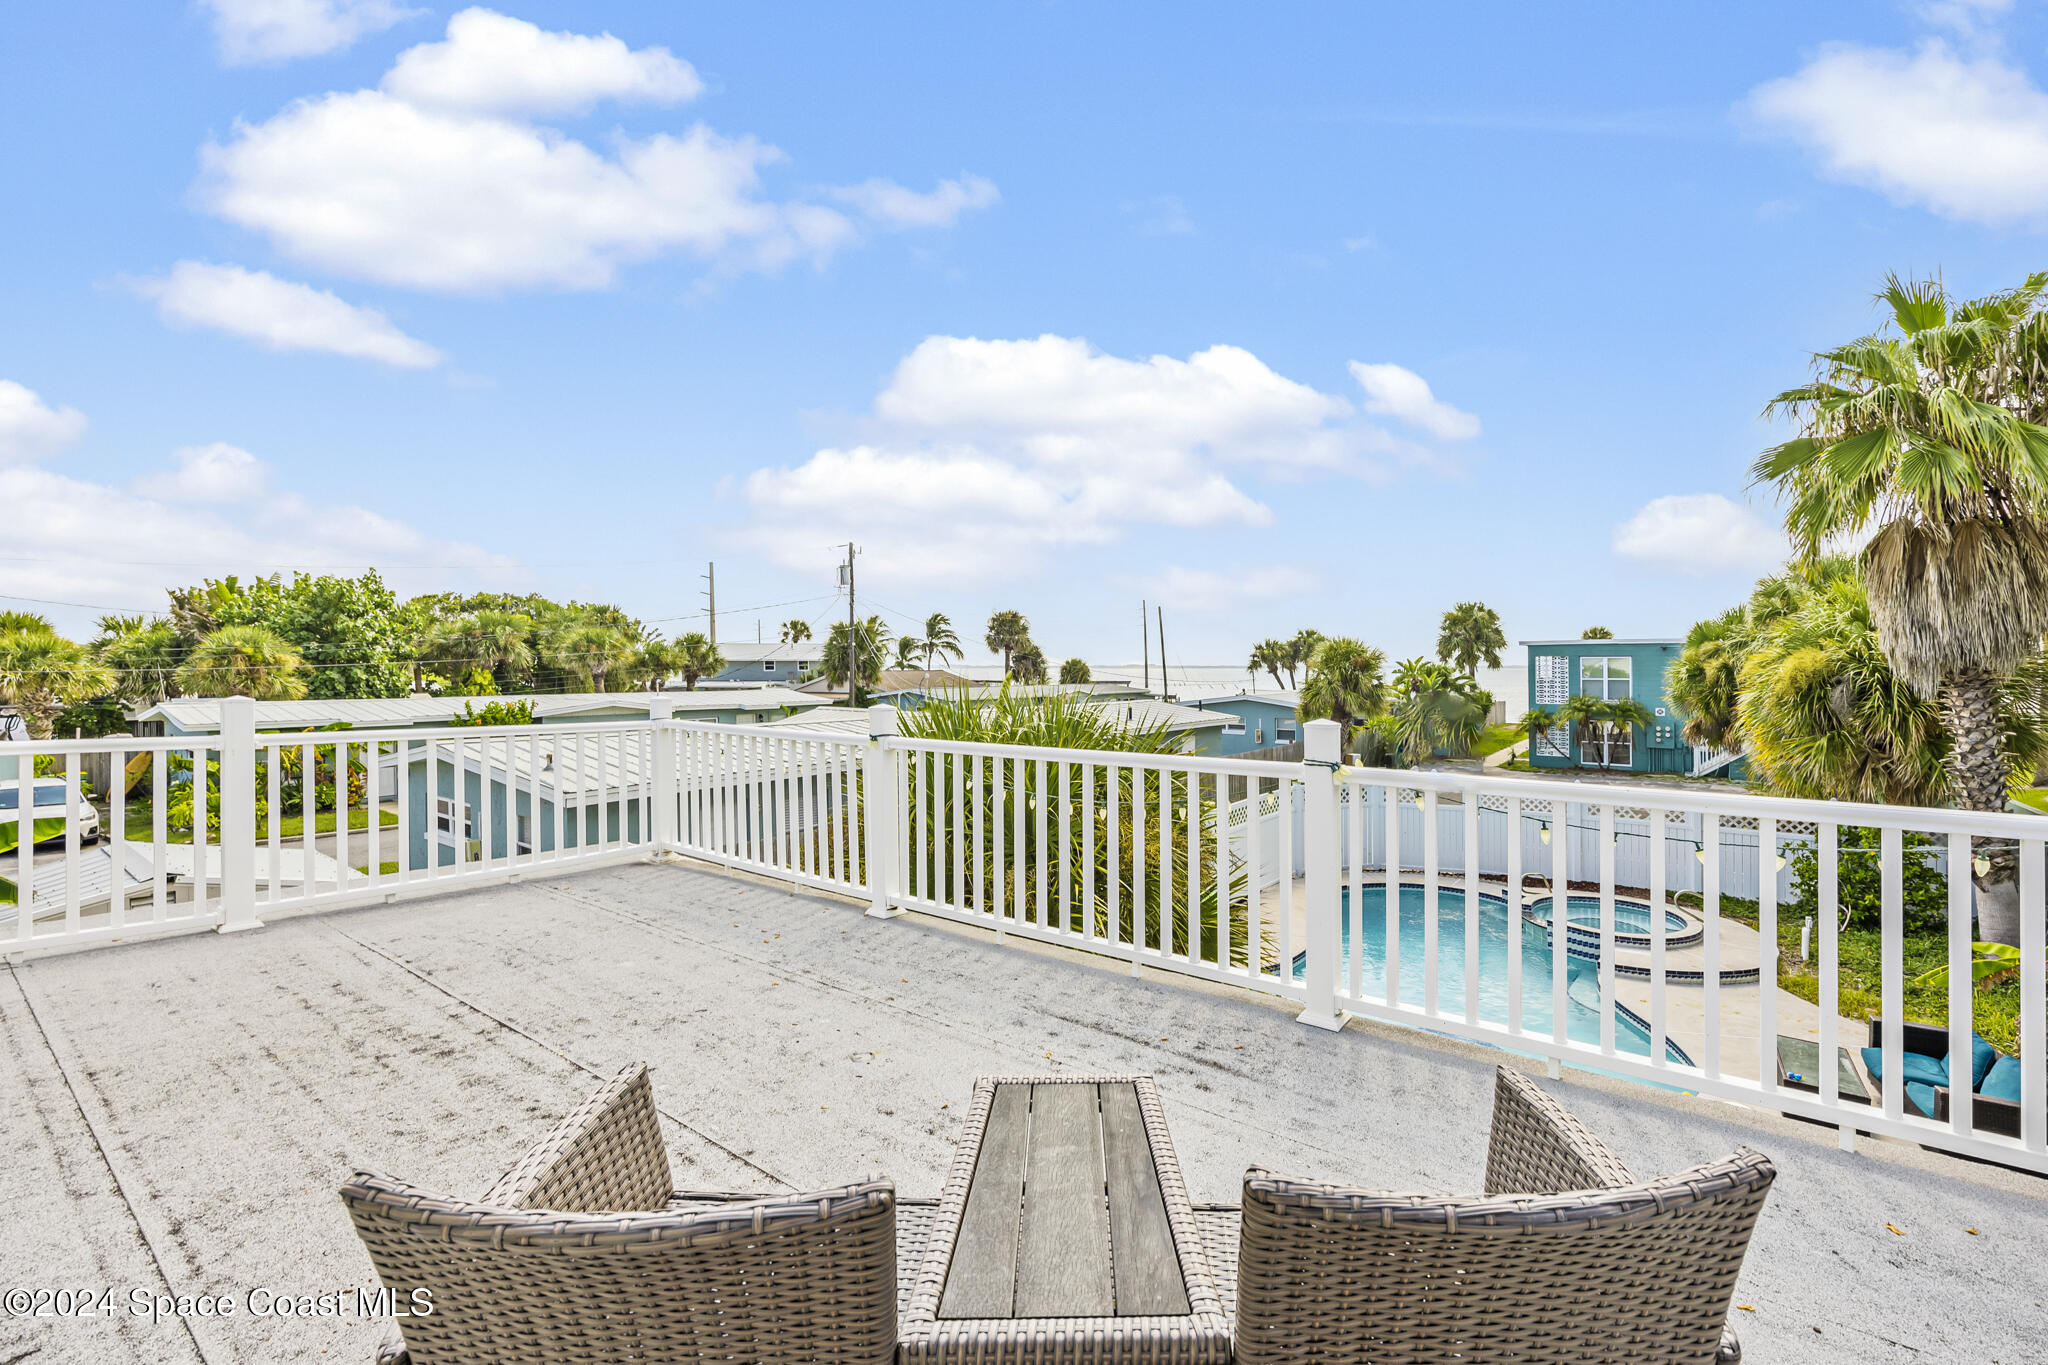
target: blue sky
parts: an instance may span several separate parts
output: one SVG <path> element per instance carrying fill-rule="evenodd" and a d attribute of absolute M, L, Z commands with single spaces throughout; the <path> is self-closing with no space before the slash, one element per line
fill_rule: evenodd
<path fill-rule="evenodd" d="M 2027 5 L 1474 6 L 1451 18 L 1413 6 L 804 6 L 542 3 L 463 11 L 384 0 L 213 0 L 196 5 L 12 6 L 0 23 L 0 523 L 0 589 L 81 630 L 99 608 L 159 608 L 163 586 L 221 572 L 379 565 L 403 590 L 505 588 L 613 600 L 669 631 L 702 627 L 699 574 L 717 560 L 723 638 L 833 613 L 835 541 L 858 540 L 863 597 L 900 627 L 934 609 L 973 629 L 996 607 L 1024 610 L 1049 656 L 1134 657 L 1139 599 L 1163 600 L 1176 662 L 1235 663 L 1257 638 L 1311 625 L 1407 654 L 1428 650 L 1442 609 L 1474 596 L 1498 608 L 1513 640 L 1579 632 L 1669 636 L 1736 598 L 1778 552 L 1768 505 L 1743 505 L 1765 399 L 1803 376 L 1806 353 L 1874 326 L 1869 296 L 1886 271 L 1942 271 L 1963 292 L 2007 286 L 2040 264 L 2048 192 L 2048 21 Z"/>

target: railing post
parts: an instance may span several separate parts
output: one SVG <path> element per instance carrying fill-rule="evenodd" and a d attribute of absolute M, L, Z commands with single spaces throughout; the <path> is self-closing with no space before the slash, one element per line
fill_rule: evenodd
<path fill-rule="evenodd" d="M 648 700 L 653 752 L 652 793 L 653 829 L 649 831 L 652 854 L 656 857 L 675 848 L 680 842 L 679 813 L 681 798 L 674 735 L 665 727 L 673 718 L 675 700 L 658 691 Z"/>
<path fill-rule="evenodd" d="M 901 802 L 895 789 L 893 753 L 886 743 L 898 734 L 896 708 L 884 704 L 869 708 L 869 738 L 862 757 L 863 798 L 858 808 L 861 816 L 865 867 L 871 900 L 868 917 L 889 918 L 903 913 L 894 903 L 900 889 L 898 884 Z"/>
<path fill-rule="evenodd" d="M 254 700 L 238 696 L 222 699 L 219 739 L 220 850 L 221 864 L 219 933 L 261 928 L 255 912 L 256 782 Z M 338 864 L 345 867 L 348 855 L 346 821 L 339 821 L 336 835 Z M 314 835 L 309 829 L 304 837 L 306 867 L 313 865 Z M 202 865 L 193 871 L 202 896 L 206 869 Z M 195 801 L 194 821 L 204 820 L 206 813 Z M 195 761 L 203 764 L 203 750 L 195 754 Z"/>
<path fill-rule="evenodd" d="M 1333 720 L 1316 720 L 1306 724 L 1302 786 L 1304 790 L 1303 848 L 1306 903 L 1306 1006 L 1297 1021 L 1328 1030 L 1342 1029 L 1346 1015 L 1338 1010 L 1336 1000 L 1340 951 L 1339 874 L 1339 789 L 1343 728 Z"/>

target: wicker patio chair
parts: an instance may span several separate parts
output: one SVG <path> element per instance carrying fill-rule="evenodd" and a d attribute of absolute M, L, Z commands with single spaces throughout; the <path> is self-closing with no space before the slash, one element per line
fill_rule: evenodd
<path fill-rule="evenodd" d="M 1605 1362 L 1611 1365 L 1697 1365 L 1740 1359 L 1740 1347 L 1725 1321 L 1750 1234 L 1776 1172 L 1767 1158 L 1749 1149 L 1661 1180 L 1640 1183 L 1608 1148 L 1550 1096 L 1515 1070 L 1498 1068 L 1484 1197 L 1405 1195 L 1293 1181 L 1254 1167 L 1244 1180 L 1235 1305 L 1235 1358 L 1246 1365 L 1290 1365 L 1294 1362 Z M 1213 1254 L 1219 1240 L 1205 1216 L 1202 1229 Z"/>
<path fill-rule="evenodd" d="M 545 1361 L 889 1362 L 895 1357 L 899 1292 L 896 1203 L 892 1185 L 878 1180 L 813 1193 L 773 1196 L 674 1190 L 645 1066 L 626 1067 L 516 1163 L 480 1201 L 452 1200 L 371 1172 L 356 1171 L 340 1193 L 383 1285 L 403 1308 L 417 1289 L 431 1293 L 432 1314 L 408 1316 L 377 1350 L 377 1365 L 525 1365 Z M 907 1263 L 920 1263 L 925 1213 Z"/>

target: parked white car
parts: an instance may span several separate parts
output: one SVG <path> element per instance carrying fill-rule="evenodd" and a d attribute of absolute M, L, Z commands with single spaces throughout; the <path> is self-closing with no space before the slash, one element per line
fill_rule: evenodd
<path fill-rule="evenodd" d="M 35 781 L 33 819 L 40 821 L 70 817 L 81 844 L 95 844 L 102 838 L 99 812 L 83 795 L 72 793 L 64 781 L 43 779 Z M 0 780 L 0 824 L 18 818 L 14 814 L 19 808 L 19 782 L 12 780 Z M 45 840 L 46 843 L 62 842 L 58 840 Z"/>

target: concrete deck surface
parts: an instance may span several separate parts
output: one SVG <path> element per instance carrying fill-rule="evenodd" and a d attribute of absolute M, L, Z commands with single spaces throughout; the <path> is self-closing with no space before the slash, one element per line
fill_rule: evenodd
<path fill-rule="evenodd" d="M 1175 1144 L 1197 1201 L 1233 1202 L 1246 1165 L 1394 1189 L 1476 1191 L 1483 1168 L 1493 1066 L 1503 1053 L 1361 1023 L 1335 1035 L 1297 1025 L 1286 1010 L 1229 990 L 1203 988 L 919 919 L 868 920 L 846 903 L 689 868 L 637 865 L 387 907 L 306 917 L 235 936 L 209 934 L 48 958 L 9 968 L 0 990 L 0 1287 L 139 1288 L 149 1293 L 331 1292 L 373 1278 L 334 1192 L 348 1170 L 363 1165 L 455 1194 L 476 1195 L 602 1078 L 630 1059 L 652 1063 L 678 1184 L 783 1191 L 885 1172 L 907 1196 L 936 1194 L 976 1075 L 1044 1069 L 1147 1072 L 1157 1076 Z M 1747 1261 L 1736 1316 L 1752 1361 L 2041 1361 L 2048 1350 L 2048 1181 L 1867 1139 L 1859 1155 L 1836 1151 L 1831 1130 L 1571 1071 L 1551 1087 L 1642 1174 L 1676 1169 L 1747 1143 L 1770 1153 L 1782 1171 Z M 92 1362 L 367 1361 L 382 1325 L 348 1318 L 262 1319 L 32 1321 L 0 1316 L 0 1365 Z"/>

